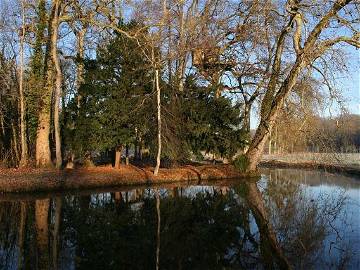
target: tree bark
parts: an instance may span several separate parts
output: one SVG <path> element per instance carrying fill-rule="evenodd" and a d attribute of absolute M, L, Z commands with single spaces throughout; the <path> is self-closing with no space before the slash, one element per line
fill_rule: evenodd
<path fill-rule="evenodd" d="M 49 135 L 50 137 L 51 111 L 51 97 L 53 89 L 53 75 L 54 75 L 51 58 L 48 57 L 51 52 L 51 42 L 48 40 L 46 47 L 45 58 L 44 60 L 45 66 L 44 86 L 41 90 L 40 98 L 39 103 L 40 103 L 38 123 L 36 141 L 36 155 L 35 155 L 37 167 L 52 167 L 53 165 L 51 159 L 50 140 Z M 48 25 L 48 34 L 50 38 L 52 35 L 52 22 L 54 14 L 53 8 L 49 18 Z M 44 18 L 39 19 L 44 21 Z"/>
<path fill-rule="evenodd" d="M 129 164 L 129 145 L 127 144 L 125 148 L 126 153 L 125 156 L 125 163 L 127 167 Z"/>
<path fill-rule="evenodd" d="M 11 120 L 11 124 L 12 134 L 13 147 L 14 155 L 16 160 L 15 161 L 16 164 L 18 164 L 19 160 L 20 160 L 18 148 L 18 144 L 17 139 L 18 141 L 17 135 L 17 131 L 13 122 L 13 120 Z"/>
<path fill-rule="evenodd" d="M 55 134 L 56 156 L 56 168 L 61 168 L 62 164 L 61 140 L 60 129 L 60 121 L 59 116 L 60 104 L 62 81 L 62 73 L 59 59 L 57 51 L 58 31 L 59 24 L 60 0 L 55 0 L 54 4 L 54 16 L 52 21 L 52 25 L 51 46 L 51 52 L 52 60 L 54 64 L 56 73 L 55 80 L 55 91 L 54 95 L 55 99 L 54 106 L 54 128 Z"/>
<path fill-rule="evenodd" d="M 158 132 L 158 148 L 156 160 L 156 165 L 154 170 L 154 174 L 155 176 L 158 175 L 159 167 L 160 169 L 161 155 L 161 149 L 162 145 L 161 136 L 161 92 L 159 84 L 159 71 L 157 68 L 155 71 L 155 80 L 157 96 L 157 112 Z"/>
<path fill-rule="evenodd" d="M 120 167 L 121 162 L 121 158 L 122 146 L 117 146 L 115 150 L 115 162 L 114 167 L 117 169 L 121 168 Z"/>
<path fill-rule="evenodd" d="M 86 32 L 86 27 L 83 27 L 77 34 L 78 51 L 77 54 L 78 59 L 77 70 L 76 82 L 77 94 L 77 107 L 79 111 L 80 107 L 82 96 L 79 91 L 81 86 L 84 82 L 84 40 Z"/>
<path fill-rule="evenodd" d="M 20 126 L 21 148 L 21 152 L 20 167 L 25 167 L 28 163 L 28 150 L 26 136 L 26 129 L 25 114 L 26 108 L 25 110 L 24 89 L 23 85 L 24 81 L 24 50 L 25 28 L 25 11 L 24 0 L 21 1 L 22 19 L 22 27 L 20 39 L 20 66 L 19 79 L 20 113 Z"/>

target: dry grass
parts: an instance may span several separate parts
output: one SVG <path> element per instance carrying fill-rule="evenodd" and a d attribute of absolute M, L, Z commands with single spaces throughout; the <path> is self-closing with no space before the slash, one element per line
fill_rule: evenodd
<path fill-rule="evenodd" d="M 290 154 L 283 154 L 263 155 L 263 161 L 272 161 L 272 160 L 289 163 L 306 163 L 323 164 L 334 165 L 355 167 L 360 168 L 360 153 L 294 153 Z"/>
<path fill-rule="evenodd" d="M 0 170 L 0 193 L 13 192 L 29 192 L 46 191 L 65 190 L 106 187 L 115 186 L 168 183 L 185 181 L 234 178 L 245 177 L 231 165 L 214 165 L 190 166 L 168 169 L 160 169 L 158 176 L 153 176 L 153 168 L 140 168 L 130 165 L 128 166 L 123 166 L 119 169 L 115 169 L 110 167 L 103 167 L 85 168 L 57 171 L 59 170 L 13 169 L 4 169 Z"/>

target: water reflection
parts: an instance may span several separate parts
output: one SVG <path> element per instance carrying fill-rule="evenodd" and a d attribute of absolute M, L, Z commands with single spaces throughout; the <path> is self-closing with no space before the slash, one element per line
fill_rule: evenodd
<path fill-rule="evenodd" d="M 341 177 L 318 172 L 291 170 L 266 170 L 259 182 L 244 181 L 229 185 L 210 184 L 187 186 L 171 186 L 152 189 L 144 188 L 78 195 L 58 196 L 47 198 L 43 196 L 26 196 L 22 198 L 0 197 L 0 269 L 291 269 L 358 269 L 360 265 L 359 258 L 359 212 L 359 183 L 351 179 L 342 179 L 340 188 L 332 177 Z"/>

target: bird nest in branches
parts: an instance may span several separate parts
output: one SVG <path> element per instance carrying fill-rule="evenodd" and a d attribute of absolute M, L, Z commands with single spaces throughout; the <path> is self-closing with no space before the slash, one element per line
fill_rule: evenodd
<path fill-rule="evenodd" d="M 229 70 L 233 67 L 232 63 L 226 61 L 222 61 L 220 58 L 221 52 L 221 48 L 219 47 L 215 47 L 213 48 L 197 48 L 193 50 L 192 55 L 192 60 L 193 66 L 194 66 L 199 69 L 207 71 L 212 70 Z"/>

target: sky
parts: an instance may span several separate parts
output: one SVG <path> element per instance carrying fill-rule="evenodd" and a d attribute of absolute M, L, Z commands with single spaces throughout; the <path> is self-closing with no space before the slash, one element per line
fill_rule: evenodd
<path fill-rule="evenodd" d="M 360 114 L 360 50 L 353 47 L 349 47 L 348 51 L 350 55 L 349 71 L 349 75 L 344 78 L 339 80 L 339 85 L 344 91 L 343 93 L 348 105 L 350 112 L 356 114 Z"/>

